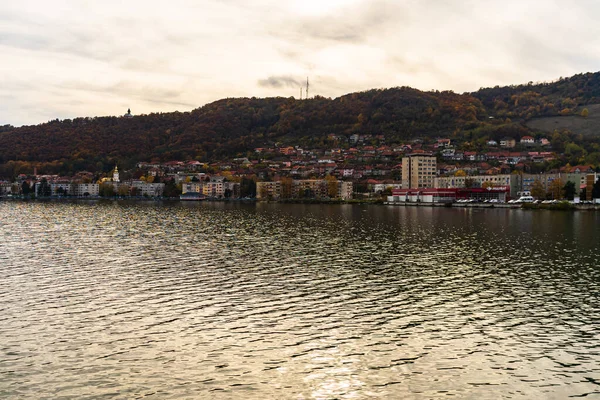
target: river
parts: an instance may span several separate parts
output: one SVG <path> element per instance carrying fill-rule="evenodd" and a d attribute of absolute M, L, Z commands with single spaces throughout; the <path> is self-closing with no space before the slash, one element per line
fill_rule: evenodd
<path fill-rule="evenodd" d="M 441 398 L 480 399 L 562 399 L 570 397 L 600 398 L 600 213 L 494 209 L 468 209 L 350 205 L 240 204 L 236 203 L 24 202 L 0 202 L 0 398 L 46 399 L 139 398 L 156 399 L 424 399 Z"/>

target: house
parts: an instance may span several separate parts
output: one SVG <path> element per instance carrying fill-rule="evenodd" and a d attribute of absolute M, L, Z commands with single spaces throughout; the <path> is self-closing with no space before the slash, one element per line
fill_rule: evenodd
<path fill-rule="evenodd" d="M 451 146 L 451 140 L 449 139 L 437 139 L 437 141 L 435 145 L 434 143 L 434 148 L 447 148 Z"/>
<path fill-rule="evenodd" d="M 488 140 L 487 143 L 488 146 L 496 146 L 498 145 L 497 141 L 493 140 Z"/>
<path fill-rule="evenodd" d="M 550 145 L 550 141 L 549 140 L 545 138 L 541 138 L 539 141 L 540 145 L 543 146 L 548 146 Z"/>
<path fill-rule="evenodd" d="M 533 145 L 535 142 L 534 138 L 531 136 L 523 136 L 520 140 L 520 144 L 529 145 Z"/>
<path fill-rule="evenodd" d="M 574 166 L 567 172 L 572 173 L 594 173 L 594 169 L 590 166 L 580 165 L 576 165 L 578 166 Z"/>
<path fill-rule="evenodd" d="M 476 161 L 477 157 L 477 152 L 473 152 L 465 151 L 464 154 L 464 159 L 470 161 Z"/>
<path fill-rule="evenodd" d="M 511 148 L 515 147 L 516 143 L 516 140 L 512 138 L 508 137 L 504 137 L 506 138 L 501 139 L 500 144 L 501 147 L 510 148 Z"/>

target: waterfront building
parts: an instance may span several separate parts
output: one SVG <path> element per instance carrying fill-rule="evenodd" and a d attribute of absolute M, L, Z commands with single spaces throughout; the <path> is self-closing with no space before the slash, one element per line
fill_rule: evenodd
<path fill-rule="evenodd" d="M 576 172 L 572 173 L 552 173 L 530 174 L 523 174 L 523 180 L 522 191 L 530 191 L 533 184 L 536 180 L 540 181 L 545 191 L 549 190 L 553 181 L 560 180 L 560 186 L 563 187 L 568 182 L 573 182 L 576 191 L 575 194 L 578 195 L 582 192 L 580 191 L 587 186 L 587 179 L 588 173 Z"/>
<path fill-rule="evenodd" d="M 326 199 L 330 198 L 331 187 L 330 186 L 331 182 L 324 179 L 314 179 L 310 180 L 293 180 L 287 183 L 281 181 L 257 182 L 257 199 L 276 199 L 289 198 L 296 199 L 300 198 L 321 199 Z M 353 198 L 353 183 L 348 181 L 333 181 L 336 186 L 336 193 L 335 198 L 346 200 Z"/>
<path fill-rule="evenodd" d="M 81 183 L 77 184 L 72 184 L 69 194 L 79 197 L 95 196 L 99 196 L 99 184 L 95 183 Z"/>
<path fill-rule="evenodd" d="M 240 195 L 240 184 L 237 182 L 229 182 L 225 181 L 224 177 L 217 176 L 211 177 L 210 181 L 186 182 L 182 184 L 182 194 L 195 193 L 200 194 L 208 198 L 222 198 L 226 197 L 233 198 L 238 198 Z"/>
<path fill-rule="evenodd" d="M 410 154 L 402 158 L 402 187 L 406 189 L 411 188 L 433 188 L 437 169 L 437 164 L 436 157 L 431 154 L 425 153 L 417 153 L 415 154 Z"/>
<path fill-rule="evenodd" d="M 347 200 L 352 199 L 353 195 L 353 182 L 347 181 L 338 181 L 338 197 L 343 200 Z"/>
<path fill-rule="evenodd" d="M 161 197 L 164 192 L 165 183 L 148 183 L 143 181 L 137 180 L 133 180 L 129 186 L 129 191 L 131 194 L 131 189 L 135 188 L 138 196 L 157 197 Z"/>
<path fill-rule="evenodd" d="M 281 189 L 282 183 L 279 181 L 271 181 L 269 182 L 257 182 L 256 187 L 257 199 L 277 199 L 281 198 Z"/>
<path fill-rule="evenodd" d="M 451 203 L 459 200 L 468 199 L 472 199 L 480 201 L 491 200 L 501 203 L 507 201 L 508 187 L 490 187 L 484 188 L 443 188 L 403 189 L 392 189 L 392 195 L 387 197 L 388 202 L 393 203 L 403 203 L 407 202 L 424 203 Z"/>
<path fill-rule="evenodd" d="M 50 195 L 53 196 L 64 196 L 71 195 L 72 193 L 72 184 L 68 182 L 57 182 L 55 183 L 51 183 L 50 186 L 51 190 Z"/>
<path fill-rule="evenodd" d="M 12 194 L 12 183 L 4 181 L 2 182 L 0 182 L 0 196 L 4 196 L 7 195 Z"/>
<path fill-rule="evenodd" d="M 435 188 L 445 189 L 464 188 L 471 187 L 476 188 L 499 187 L 507 188 L 510 197 L 517 197 L 518 192 L 523 190 L 522 183 L 522 176 L 519 174 L 501 174 L 497 175 L 480 175 L 435 177 Z"/>

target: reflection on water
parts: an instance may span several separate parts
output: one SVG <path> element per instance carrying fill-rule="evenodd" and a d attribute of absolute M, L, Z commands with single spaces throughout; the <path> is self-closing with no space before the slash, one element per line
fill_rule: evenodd
<path fill-rule="evenodd" d="M 233 204 L 38 203 L 0 202 L 0 398 L 199 398 L 435 398 L 448 397 L 480 399 L 517 398 L 557 398 L 600 395 L 600 314 L 599 293 L 600 217 L 598 213 L 388 207 L 384 206 L 247 205 Z"/>

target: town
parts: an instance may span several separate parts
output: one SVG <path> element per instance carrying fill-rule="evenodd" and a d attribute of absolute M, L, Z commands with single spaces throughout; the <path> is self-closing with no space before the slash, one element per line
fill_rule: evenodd
<path fill-rule="evenodd" d="M 78 198 L 119 197 L 152 199 L 161 198 L 178 198 L 182 200 L 222 199 L 295 200 L 364 200 L 398 202 L 437 202 L 465 200 L 504 202 L 517 199 L 524 193 L 538 200 L 568 200 L 588 203 L 600 197 L 600 175 L 592 165 L 557 165 L 561 155 L 552 150 L 552 142 L 545 137 L 524 136 L 517 140 L 508 137 L 498 141 L 490 140 L 486 143 L 487 151 L 463 151 L 461 145 L 446 138 L 431 140 L 416 139 L 402 145 L 386 145 L 384 135 L 328 135 L 328 149 L 304 149 L 298 146 L 257 147 L 246 156 L 215 163 L 205 163 L 195 160 L 159 162 L 140 162 L 130 170 L 120 172 L 117 164 L 111 172 L 102 174 L 82 171 L 71 177 L 39 174 L 36 170 L 0 181 L 0 197 L 74 197 Z"/>

